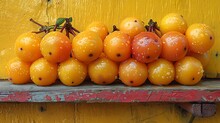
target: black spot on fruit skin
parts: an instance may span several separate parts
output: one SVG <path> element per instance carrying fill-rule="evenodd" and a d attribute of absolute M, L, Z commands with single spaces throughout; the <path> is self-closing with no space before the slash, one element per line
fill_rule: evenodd
<path fill-rule="evenodd" d="M 93 53 L 92 55 L 91 53 L 87 56 L 92 57 L 93 57 Z"/>
<path fill-rule="evenodd" d="M 131 79 L 130 83 L 133 84 L 134 83 Z"/>
<path fill-rule="evenodd" d="M 115 56 L 120 57 L 122 55 L 119 53 Z"/>
<path fill-rule="evenodd" d="M 210 40 L 212 40 L 212 36 L 210 36 Z"/>
<path fill-rule="evenodd" d="M 195 80 L 194 76 L 192 79 L 193 80 Z"/>
<path fill-rule="evenodd" d="M 218 52 L 214 55 L 217 57 L 219 56 Z"/>
<path fill-rule="evenodd" d="M 49 52 L 49 55 L 52 55 L 52 52 Z"/>
<path fill-rule="evenodd" d="M 149 57 L 151 56 L 147 56 L 147 59 L 151 58 Z"/>
<path fill-rule="evenodd" d="M 74 84 L 74 82 L 70 82 L 73 84 Z"/>
<path fill-rule="evenodd" d="M 106 84 L 106 82 L 101 82 L 104 84 Z"/>
<path fill-rule="evenodd" d="M 188 48 L 184 47 L 184 51 L 188 50 L 186 49 Z"/>
<path fill-rule="evenodd" d="M 38 78 L 41 82 L 42 78 L 41 77 Z"/>
<path fill-rule="evenodd" d="M 137 20 L 134 20 L 134 22 L 137 22 Z"/>
<path fill-rule="evenodd" d="M 22 49 L 24 48 L 19 48 L 20 51 L 24 50 Z"/>

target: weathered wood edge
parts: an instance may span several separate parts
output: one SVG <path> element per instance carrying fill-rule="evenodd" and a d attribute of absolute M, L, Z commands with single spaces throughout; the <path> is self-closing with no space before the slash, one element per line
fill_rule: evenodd
<path fill-rule="evenodd" d="M 176 84 L 168 86 L 156 86 L 148 84 L 144 85 L 140 87 L 128 87 L 123 85 L 119 83 L 104 86 L 91 84 L 92 83 L 87 83 L 80 86 L 74 87 L 68 87 L 60 84 L 56 84 L 52 86 L 46 87 L 40 87 L 33 84 L 21 85 L 14 85 L 7 81 L 3 80 L 0 83 L 0 102 L 90 102 L 88 103 L 95 102 L 101 102 L 99 103 L 106 102 L 220 102 L 220 80 L 204 80 L 199 84 L 195 86 L 185 86 Z"/>

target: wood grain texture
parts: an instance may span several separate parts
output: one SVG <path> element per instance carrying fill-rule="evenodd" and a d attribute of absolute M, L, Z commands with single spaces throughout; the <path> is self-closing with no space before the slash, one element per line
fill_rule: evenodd
<path fill-rule="evenodd" d="M 0 108 L 0 121 L 3 123 L 187 123 L 192 115 L 182 110 L 174 104 L 168 103 L 109 103 L 1 103 Z M 217 113 L 215 116 L 206 118 L 196 117 L 193 123 L 216 123 L 220 122 L 220 113 Z M 220 104 L 217 105 L 217 110 L 220 110 Z"/>
<path fill-rule="evenodd" d="M 7 64 L 8 60 L 15 56 L 13 47 L 16 38 L 22 33 L 37 30 L 38 27 L 32 23 L 29 22 L 29 19 L 32 18 L 43 24 L 54 24 L 56 18 L 61 17 L 73 17 L 73 25 L 81 31 L 85 29 L 87 25 L 94 21 L 102 21 L 108 26 L 109 30 L 112 30 L 112 25 L 115 24 L 118 26 L 121 20 L 126 17 L 133 16 L 137 17 L 147 23 L 150 18 L 154 19 L 160 23 L 161 18 L 165 15 L 171 12 L 181 13 L 187 21 L 188 25 L 195 23 L 204 23 L 210 26 L 213 30 L 215 34 L 216 42 L 210 53 L 211 55 L 211 61 L 206 69 L 207 77 L 216 78 L 220 72 L 220 57 L 216 57 L 216 53 L 220 52 L 219 46 L 220 44 L 220 19 L 218 15 L 220 11 L 219 7 L 220 1 L 214 0 L 203 0 L 202 2 L 198 0 L 168 0 L 165 2 L 162 0 L 106 0 L 92 0 L 94 1 L 86 0 L 48 0 L 35 0 L 29 1 L 17 0 L 15 5 L 15 0 L 9 0 L 5 1 L 0 1 L 0 21 L 1 27 L 0 34 L 0 78 L 3 79 L 8 78 L 5 69 L 5 65 Z"/>
<path fill-rule="evenodd" d="M 186 86 L 175 84 L 168 86 L 156 86 L 147 84 L 140 87 L 127 87 L 121 83 L 117 83 L 110 85 L 106 86 L 100 85 L 95 85 L 90 82 L 84 84 L 80 86 L 72 87 L 68 87 L 60 84 L 56 84 L 52 86 L 46 87 L 40 87 L 33 84 L 19 85 L 14 85 L 7 81 L 0 81 L 0 102 L 220 102 L 220 80 L 205 80 L 194 86 Z"/>

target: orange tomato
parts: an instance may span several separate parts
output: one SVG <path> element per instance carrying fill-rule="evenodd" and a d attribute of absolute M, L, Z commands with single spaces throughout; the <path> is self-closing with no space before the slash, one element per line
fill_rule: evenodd
<path fill-rule="evenodd" d="M 170 61 L 176 61 L 182 59 L 186 54 L 188 50 L 188 42 L 186 38 L 183 34 L 180 33 L 175 31 L 170 31 L 172 32 L 169 32 L 163 35 L 161 38 L 163 45 L 162 43 L 162 48 L 161 57 Z"/>
<path fill-rule="evenodd" d="M 120 31 L 121 31 L 129 35 L 129 37 L 130 35 L 132 40 L 133 38 L 133 37 L 141 32 L 144 32 L 146 30 L 144 26 L 144 24 L 140 19 L 133 17 L 127 17 L 129 18 L 125 18 L 120 24 L 120 28 L 119 26 Z"/>
<path fill-rule="evenodd" d="M 45 58 L 41 58 L 32 63 L 31 67 L 30 68 L 30 73 L 31 79 L 36 85 L 45 86 L 50 85 L 54 83 L 55 83 L 56 80 L 58 75 L 56 74 L 58 74 L 57 69 L 57 64 L 55 63 L 48 62 Z"/>
<path fill-rule="evenodd" d="M 40 44 L 40 48 L 41 52 L 45 59 L 46 59 L 51 62 L 55 63 L 59 63 L 64 61 L 68 59 L 70 57 L 72 46 L 71 47 L 71 42 L 67 36 L 60 32 L 51 32 L 47 34 L 46 34 L 43 38 Z"/>
<path fill-rule="evenodd" d="M 148 70 L 146 64 L 139 62 L 136 60 L 132 58 L 129 59 L 121 63 L 119 67 L 119 78 L 125 85 L 130 86 L 139 86 L 143 84 L 144 84 L 147 79 L 148 75 Z"/>
<path fill-rule="evenodd" d="M 108 34 L 108 29 L 106 25 L 104 23 L 100 22 L 93 22 L 85 29 L 87 30 L 95 32 L 99 35 L 102 40 L 103 42 L 105 38 Z"/>
<path fill-rule="evenodd" d="M 15 44 L 15 50 L 17 57 L 18 57 L 22 60 L 26 62 L 32 62 L 36 60 L 41 57 L 42 57 L 40 50 L 40 45 L 41 37 L 34 33 L 25 33 L 21 35 L 16 39 Z"/>
<path fill-rule="evenodd" d="M 119 31 L 115 31 L 115 32 L 109 34 L 104 41 L 104 52 L 108 58 L 114 61 L 119 62 L 125 61 L 126 59 L 130 58 L 131 52 L 131 41 L 129 35 L 128 35 L 124 33 Z"/>
<path fill-rule="evenodd" d="M 141 32 L 141 33 L 135 36 L 132 42 L 132 56 L 137 60 L 140 62 L 144 63 L 148 63 L 153 61 L 157 59 L 158 59 L 159 55 L 160 56 L 162 48 L 162 43 L 160 38 L 155 34 L 151 32 Z"/>
<path fill-rule="evenodd" d="M 186 36 L 188 40 L 189 44 L 189 50 L 193 52 L 202 54 L 210 50 L 214 44 L 214 40 L 215 40 L 213 31 L 212 30 L 210 27 L 204 24 L 194 24 L 190 26 L 189 27 L 186 32 Z"/>
<path fill-rule="evenodd" d="M 90 77 L 92 81 L 93 82 L 97 84 L 110 84 L 114 82 L 117 78 L 118 72 L 118 65 L 114 62 L 104 57 L 100 57 L 100 58 L 95 61 L 94 61 L 89 64 L 88 71 Z"/>
<path fill-rule="evenodd" d="M 30 80 L 30 67 L 31 63 L 25 62 L 19 59 L 20 58 L 15 58 L 11 60 L 10 60 L 7 66 L 7 70 L 9 78 L 9 82 L 10 81 L 14 84 L 24 84 L 30 82 L 31 78 Z"/>
<path fill-rule="evenodd" d="M 88 63 L 97 59 L 101 54 L 103 50 L 103 43 L 101 39 L 95 32 L 89 31 L 85 31 L 80 33 L 73 39 L 72 44 L 73 51 L 75 58 L 83 62 Z"/>
<path fill-rule="evenodd" d="M 203 67 L 200 61 L 193 57 L 188 56 L 184 57 L 184 58 L 180 60 L 175 63 L 175 70 L 176 74 L 175 79 L 178 83 L 185 85 L 194 85 L 200 82 L 201 79 L 203 75 L 204 69 L 203 71 Z"/>
<path fill-rule="evenodd" d="M 148 64 L 148 78 L 151 83 L 157 85 L 167 85 L 169 84 L 174 80 L 175 76 L 175 70 L 174 65 L 169 61 L 161 58 L 157 60 Z"/>

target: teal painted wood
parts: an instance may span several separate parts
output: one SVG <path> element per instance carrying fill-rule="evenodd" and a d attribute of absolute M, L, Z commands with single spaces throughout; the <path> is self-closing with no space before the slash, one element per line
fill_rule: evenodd
<path fill-rule="evenodd" d="M 117 82 L 111 85 L 97 85 L 87 82 L 79 86 L 71 87 L 65 86 L 59 83 L 55 84 L 51 86 L 43 87 L 37 86 L 31 83 L 24 85 L 14 85 L 7 81 L 0 81 L 0 102 L 220 102 L 220 80 L 214 80 L 204 80 L 196 86 L 185 86 L 177 84 L 166 86 L 157 86 L 148 84 L 138 87 L 129 87 Z"/>

